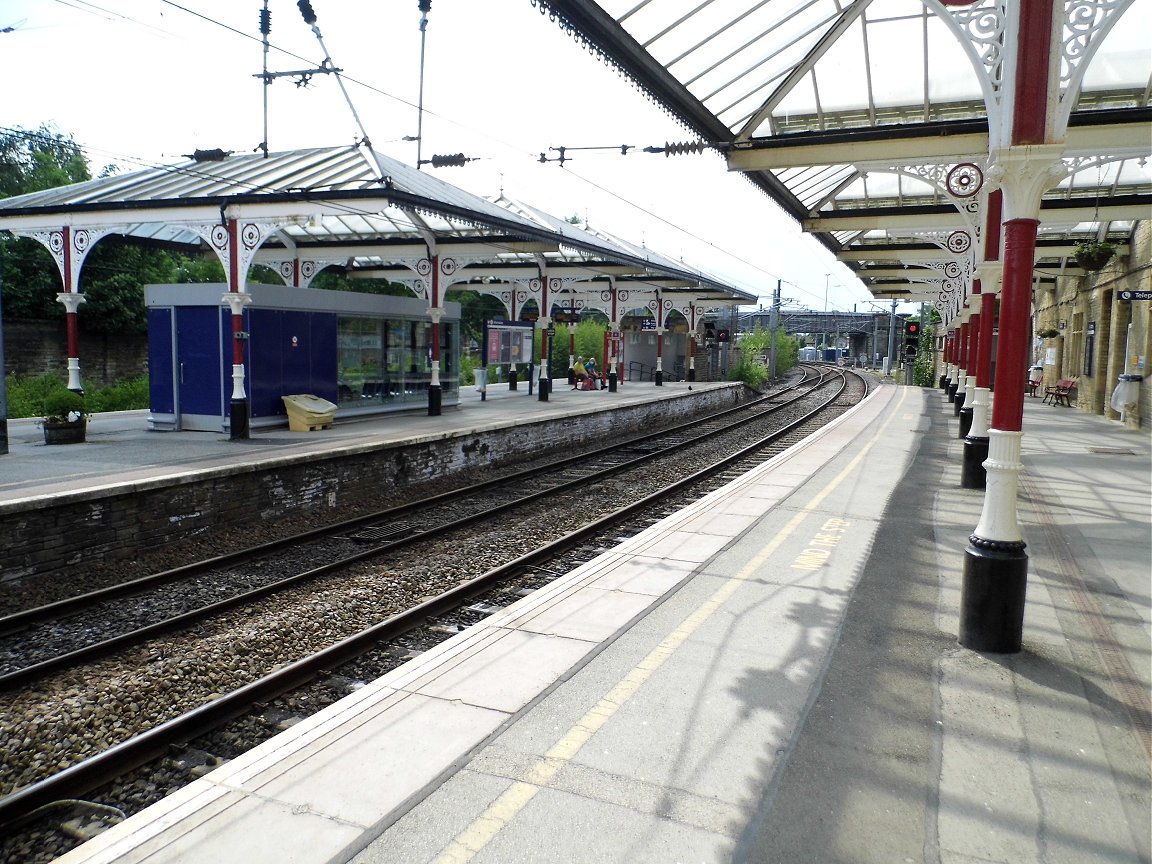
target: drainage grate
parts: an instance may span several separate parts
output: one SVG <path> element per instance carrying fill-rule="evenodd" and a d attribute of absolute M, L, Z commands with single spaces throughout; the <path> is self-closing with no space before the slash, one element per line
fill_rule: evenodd
<path fill-rule="evenodd" d="M 394 525 L 390 526 L 369 526 L 350 536 L 352 540 L 367 542 L 374 542 L 393 541 L 412 534 L 415 529 L 405 525 Z"/>
<path fill-rule="evenodd" d="M 1134 451 L 1125 448 L 1088 447 L 1088 452 L 1096 454 L 1109 455 L 1136 455 Z"/>

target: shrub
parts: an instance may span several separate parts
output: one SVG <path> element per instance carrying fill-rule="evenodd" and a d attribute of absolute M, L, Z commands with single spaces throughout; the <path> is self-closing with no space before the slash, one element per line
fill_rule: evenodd
<path fill-rule="evenodd" d="M 459 376 L 459 383 L 461 387 L 475 384 L 475 370 L 479 364 L 478 359 L 469 353 L 465 353 L 460 357 Z"/>
<path fill-rule="evenodd" d="M 747 385 L 756 389 L 762 389 L 768 381 L 768 370 L 760 364 L 742 357 L 740 362 L 729 369 L 729 380 L 736 381 L 742 381 Z"/>
<path fill-rule="evenodd" d="M 52 392 L 66 389 L 66 383 L 55 375 L 47 374 L 39 376 L 19 378 L 13 375 L 6 376 L 6 382 L 8 417 L 15 418 L 42 416 L 45 398 Z"/>
<path fill-rule="evenodd" d="M 87 414 L 84 397 L 80 394 L 66 389 L 52 391 L 43 400 L 41 413 L 47 422 L 73 422 L 82 418 Z"/>
<path fill-rule="evenodd" d="M 39 376 L 29 377 L 6 376 L 8 417 L 15 418 L 56 415 L 56 411 L 48 411 L 49 402 L 53 404 L 58 394 L 70 394 L 59 398 L 66 400 L 79 395 L 68 391 L 66 381 L 53 373 Z M 83 401 L 86 413 L 128 410 L 147 408 L 149 404 L 149 387 L 147 375 L 118 382 L 110 387 L 91 390 L 86 389 Z"/>
<path fill-rule="evenodd" d="M 147 408 L 149 404 L 149 382 L 147 376 L 140 376 L 135 378 L 120 381 L 107 388 L 97 389 L 88 395 L 89 410 L 108 412 Z"/>

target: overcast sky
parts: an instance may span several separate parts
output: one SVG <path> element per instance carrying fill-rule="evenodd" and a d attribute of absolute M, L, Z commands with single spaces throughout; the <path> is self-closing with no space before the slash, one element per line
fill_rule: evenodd
<path fill-rule="evenodd" d="M 868 309 L 871 296 L 850 272 L 739 174 L 729 174 L 715 153 L 670 157 L 640 153 L 641 148 L 692 139 L 686 130 L 524 0 L 433 0 L 426 35 L 422 157 L 461 152 L 476 160 L 461 168 L 430 168 L 439 178 L 484 196 L 504 193 L 562 217 L 571 216 L 712 273 L 769 303 L 778 278 L 783 280 L 783 297 L 808 308 Z M 0 0 L 0 77 L 5 82 L 0 127 L 52 125 L 84 146 L 95 172 L 112 162 L 123 170 L 176 161 L 198 148 L 252 152 L 263 140 L 262 48 L 258 26 L 262 0 L 188 0 L 178 3 L 155 0 Z M 352 107 L 331 75 L 315 75 L 307 88 L 281 77 L 268 88 L 270 150 L 351 144 L 360 137 L 353 107 L 376 150 L 412 164 L 417 159 L 417 144 L 402 140 L 417 133 L 420 68 L 420 15 L 416 0 L 372 3 L 312 0 L 331 63 L 342 70 Z M 267 69 L 274 72 L 317 68 L 325 54 L 292 0 L 270 0 L 272 23 Z M 554 159 L 556 147 L 604 149 L 570 151 L 567 165 L 538 162 L 541 151 Z M 622 157 L 621 144 L 638 148 Z"/>

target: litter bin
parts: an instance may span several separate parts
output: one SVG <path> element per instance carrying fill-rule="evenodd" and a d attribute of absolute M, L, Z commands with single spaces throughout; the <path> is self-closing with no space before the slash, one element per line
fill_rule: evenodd
<path fill-rule="evenodd" d="M 307 394 L 281 396 L 287 412 L 289 421 L 289 430 L 296 432 L 304 432 L 331 427 L 337 405 L 314 395 Z"/>
<path fill-rule="evenodd" d="M 1140 383 L 1143 379 L 1143 375 L 1135 374 L 1121 374 L 1118 379 L 1118 383 L 1112 395 L 1110 402 L 1112 409 L 1124 415 L 1134 413 L 1138 404 Z"/>

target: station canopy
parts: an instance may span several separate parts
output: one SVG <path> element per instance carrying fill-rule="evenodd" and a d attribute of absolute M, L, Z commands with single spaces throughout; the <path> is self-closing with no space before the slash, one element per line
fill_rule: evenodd
<path fill-rule="evenodd" d="M 215 243 L 221 250 L 228 219 L 235 219 L 250 232 L 251 262 L 277 269 L 289 284 L 306 284 L 326 266 L 339 266 L 349 278 L 378 278 L 426 288 L 427 260 L 434 255 L 454 263 L 448 287 L 463 287 L 498 296 L 545 273 L 560 292 L 549 292 L 550 305 L 608 311 L 607 288 L 632 295 L 634 306 L 651 308 L 648 297 L 658 295 L 678 309 L 691 302 L 701 309 L 756 303 L 756 297 L 692 267 L 598 231 L 585 229 L 508 198 L 490 200 L 467 192 L 362 145 L 262 154 L 197 153 L 185 161 L 0 200 L 0 229 L 48 241 L 49 232 L 88 232 L 89 244 L 109 234 L 200 249 Z"/>
<path fill-rule="evenodd" d="M 705 145 L 726 154 L 730 170 L 741 171 L 849 267 L 878 298 L 935 299 L 946 270 L 970 266 L 979 190 L 985 183 L 989 159 L 989 105 L 997 106 L 1000 63 L 1007 50 L 1003 30 L 1005 0 L 963 4 L 933 0 L 652 0 L 531 0 L 532 5 L 625 75 L 684 124 Z M 1075 243 L 1107 238 L 1125 255 L 1135 221 L 1152 216 L 1152 113 L 1148 107 L 1152 80 L 1152 0 L 1077 0 L 1063 4 L 1069 9 L 1058 49 L 1062 93 L 1080 91 L 1060 108 L 1069 112 L 1063 164 L 1067 174 L 1042 199 L 1035 276 L 1040 282 L 1082 273 L 1073 258 Z M 1086 66 L 1080 62 L 1091 29 L 1094 52 Z"/>

